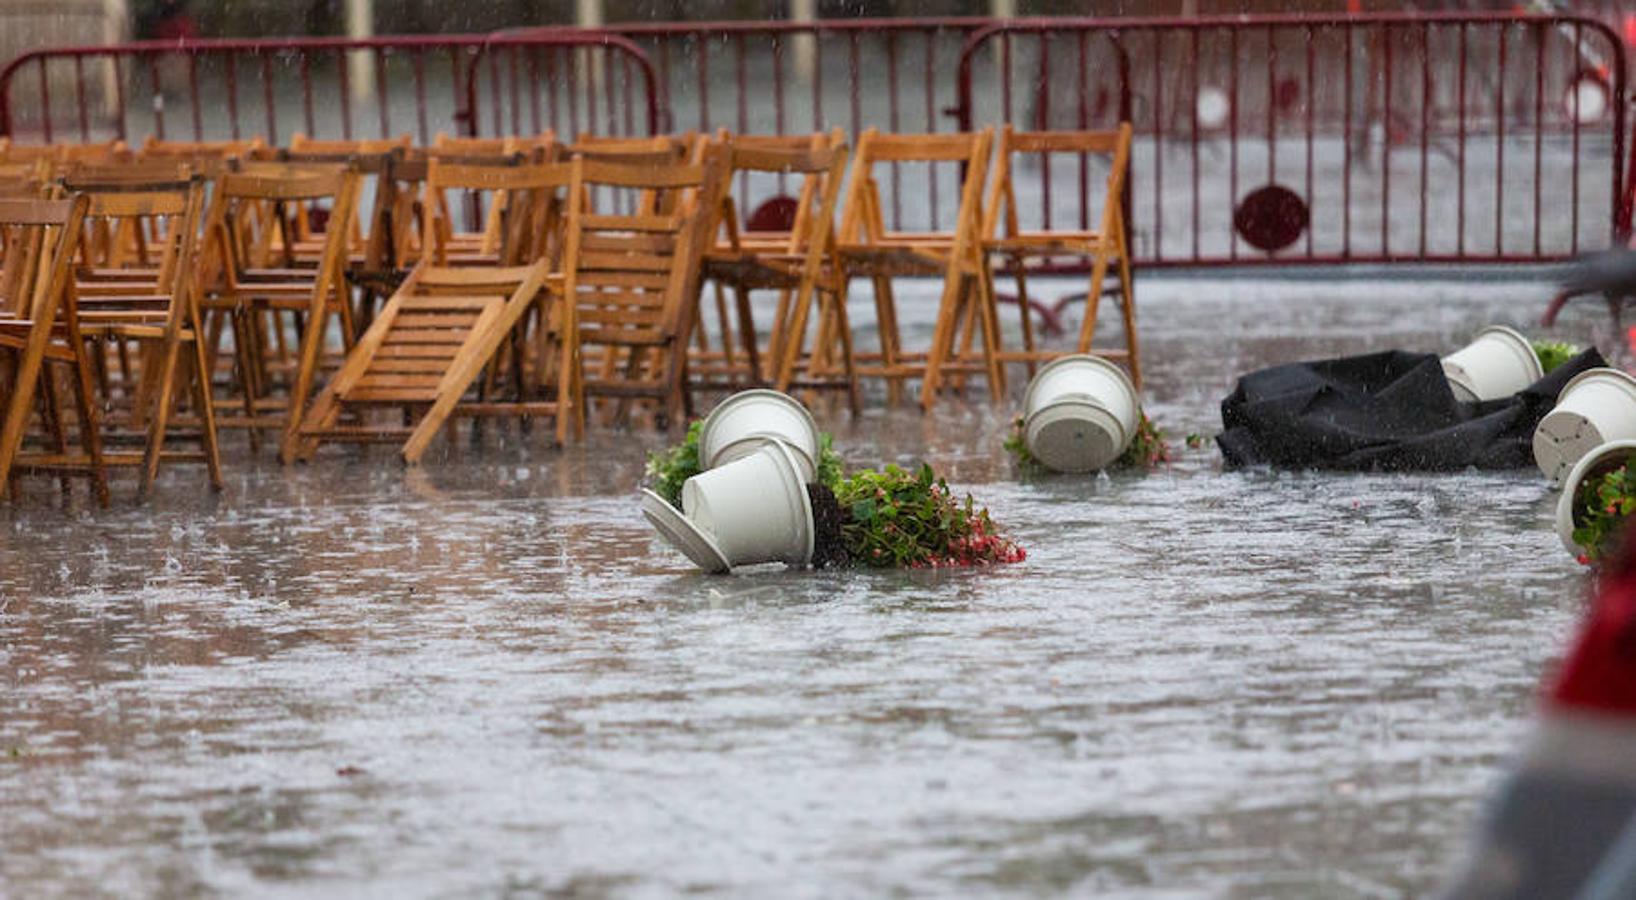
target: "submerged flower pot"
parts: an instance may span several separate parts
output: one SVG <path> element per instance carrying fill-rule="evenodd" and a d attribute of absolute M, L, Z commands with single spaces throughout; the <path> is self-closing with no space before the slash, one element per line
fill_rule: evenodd
<path fill-rule="evenodd" d="M 781 441 L 773 440 L 760 445 L 748 455 L 692 477 L 683 484 L 681 513 L 652 491 L 643 491 L 642 512 L 664 538 L 703 570 L 712 573 L 726 572 L 735 567 L 775 561 L 803 567 L 812 559 L 814 535 L 812 507 L 796 453 Z"/>
<path fill-rule="evenodd" d="M 752 389 L 733 394 L 717 405 L 705 419 L 699 434 L 699 459 L 701 470 L 707 471 L 728 462 L 747 457 L 773 441 L 782 441 L 794 454 L 804 482 L 813 478 L 819 453 L 820 435 L 814 419 L 803 404 L 786 394 L 768 389 Z"/>
<path fill-rule="evenodd" d="M 1139 398 L 1134 385 L 1123 369 L 1105 359 L 1085 353 L 1061 357 L 1040 369 L 1025 393 L 1023 439 L 1031 456 L 1050 470 L 1075 473 L 1101 470 L 1117 460 L 1136 435 L 1140 413 Z"/>
<path fill-rule="evenodd" d="M 1484 401 L 1506 398 L 1528 387 L 1543 376 L 1543 369 L 1528 339 L 1513 329 L 1503 326 L 1491 326 L 1482 330 L 1469 345 L 1442 359 L 1442 367 L 1457 399 L 1466 402 Z"/>
<path fill-rule="evenodd" d="M 1583 456 L 1600 446 L 1610 442 L 1636 439 L 1636 378 L 1618 369 L 1598 368 L 1582 372 L 1567 383 L 1561 391 L 1556 406 L 1540 422 L 1533 435 L 1533 454 L 1539 469 L 1554 483 L 1559 482 Z"/>
<path fill-rule="evenodd" d="M 1577 556 L 1585 551 L 1573 541 L 1573 530 L 1580 524 L 1579 489 L 1586 480 L 1601 476 L 1636 458 L 1636 440 L 1620 440 L 1603 444 L 1583 456 L 1574 466 L 1562 483 L 1563 489 L 1557 505 L 1555 524 L 1560 540 L 1569 553 Z"/>

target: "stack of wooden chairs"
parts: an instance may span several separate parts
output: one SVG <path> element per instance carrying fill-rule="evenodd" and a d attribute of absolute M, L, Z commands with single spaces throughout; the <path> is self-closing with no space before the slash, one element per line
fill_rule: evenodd
<path fill-rule="evenodd" d="M 458 419 L 550 417 L 558 443 L 584 436 L 589 423 L 670 425 L 694 414 L 695 392 L 762 386 L 800 392 L 835 391 L 856 412 L 863 380 L 878 380 L 893 403 L 913 381 L 924 406 L 980 377 L 1000 399 L 1010 363 L 1029 367 L 1060 352 L 1098 352 L 1123 361 L 1140 384 L 1132 274 L 1122 207 L 1132 140 L 1128 124 L 1115 131 L 898 135 L 866 130 L 852 147 L 841 129 L 806 135 L 679 134 L 645 138 L 541 135 L 495 138 L 321 140 L 298 135 L 282 148 L 256 140 L 0 146 L 0 489 L 15 495 L 22 473 L 89 478 L 98 501 L 108 502 L 110 470 L 134 468 L 139 494 L 151 491 L 162 463 L 201 461 L 208 484 L 222 486 L 220 432 L 243 430 L 252 451 L 269 446 L 286 462 L 312 459 L 326 443 L 390 443 L 412 464 Z M 1095 228 L 1027 230 L 1013 179 L 1021 157 L 1057 153 L 1106 158 L 1108 175 Z M 1072 347 L 1043 348 L 1028 313 L 1030 266 L 1070 258 L 1089 262 L 1087 313 Z M 919 163 L 952 172 L 960 190 L 943 218 L 923 231 L 901 231 L 888 222 L 881 172 Z M 942 283 L 932 334 L 907 347 L 893 284 L 906 276 Z M 996 277 L 1014 280 L 1021 347 L 1005 346 Z M 1123 346 L 1096 345 L 1099 302 L 1110 293 L 1119 300 Z M 872 294 L 874 339 L 855 349 L 851 287 Z"/>

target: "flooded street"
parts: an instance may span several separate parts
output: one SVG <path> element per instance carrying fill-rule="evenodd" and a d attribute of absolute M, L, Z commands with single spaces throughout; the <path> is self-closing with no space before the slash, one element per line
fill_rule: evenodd
<path fill-rule="evenodd" d="M 1427 893 L 1448 872 L 1504 759 L 1525 732 L 1541 673 L 1562 649 L 1579 610 L 1585 580 L 1549 526 L 1555 496 L 1537 472 L 1371 475 L 1223 471 L 1209 443 L 1156 474 L 1019 482 L 1000 444 L 1012 414 L 975 392 L 924 417 L 912 407 L 817 410 L 851 465 L 927 460 L 987 505 L 1030 551 L 1026 563 L 990 571 L 694 574 L 637 513 L 633 489 L 658 435 L 594 430 L 588 443 L 552 451 L 544 433 L 491 428 L 484 445 L 439 441 L 427 466 L 405 471 L 387 450 L 325 450 L 316 464 L 286 471 L 231 436 L 227 491 L 212 497 L 194 467 L 171 466 L 147 506 L 122 482 L 107 512 L 36 477 L 0 520 L 0 895 L 201 894 L 882 896 L 1073 893 L 1145 897 L 1389 897 Z M 1449 352 L 1490 321 L 1530 328 L 1550 291 L 1526 282 L 1285 281 L 1146 278 L 1139 295 L 1149 414 L 1173 436 L 1220 431 L 1218 404 L 1241 373 L 1277 362 L 1394 347 Z M 905 306 L 909 344 L 926 343 L 936 289 L 923 286 Z M 1586 341 L 1606 317 L 1591 303 L 1570 308 L 1559 336 Z M 866 329 L 866 290 L 853 306 Z"/>

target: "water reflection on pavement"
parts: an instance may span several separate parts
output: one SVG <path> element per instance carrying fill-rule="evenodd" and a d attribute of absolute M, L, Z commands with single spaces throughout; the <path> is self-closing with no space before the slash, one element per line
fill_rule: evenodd
<path fill-rule="evenodd" d="M 1026 564 L 986 572 L 695 574 L 646 527 L 630 495 L 655 435 L 605 432 L 562 452 L 512 428 L 438 447 L 430 464 L 407 472 L 385 451 L 326 451 L 316 464 L 287 471 L 233 441 L 225 493 L 210 497 L 199 472 L 173 466 L 149 506 L 134 505 L 128 483 L 107 512 L 33 478 L 22 502 L 0 510 L 0 894 L 309 892 L 822 895 L 1113 892 L 1126 896 L 1393 896 L 1432 888 L 1460 848 L 1478 801 L 1525 726 L 1536 684 L 1578 613 L 1583 581 L 1549 527 L 1552 495 L 1535 472 L 1411 476 L 1222 471 L 1208 446 L 1154 475 L 1018 483 L 999 444 L 1013 410 L 949 400 L 931 416 L 874 404 L 855 421 L 838 408 L 818 411 L 852 464 L 928 460 L 981 498 L 1030 550 Z M 1153 279 L 1142 286 L 1149 412 L 1174 435 L 1218 429 L 1217 404 L 1239 372 L 1275 362 L 1395 346 L 1448 351 L 1489 321 L 1523 324 L 1540 310 L 1546 290 L 1533 284 L 1403 284 Z M 914 340 L 929 332 L 929 291 L 906 302 Z M 1585 340 L 1595 322 L 1589 308 L 1569 316 L 1562 333 Z"/>

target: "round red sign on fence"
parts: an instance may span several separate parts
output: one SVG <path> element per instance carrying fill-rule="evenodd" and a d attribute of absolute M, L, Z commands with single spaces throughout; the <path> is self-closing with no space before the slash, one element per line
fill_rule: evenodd
<path fill-rule="evenodd" d="M 1234 225 L 1240 236 L 1253 247 L 1271 253 L 1291 245 L 1304 233 L 1310 222 L 1309 210 L 1303 199 L 1292 191 L 1279 185 L 1267 185 L 1252 192 L 1239 203 L 1234 215 Z"/>

